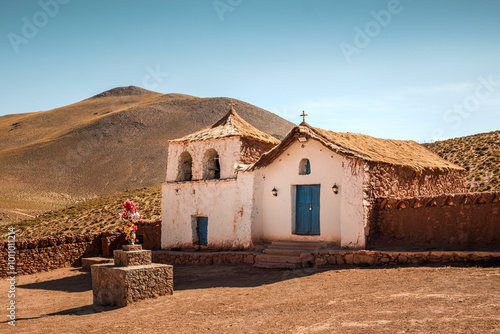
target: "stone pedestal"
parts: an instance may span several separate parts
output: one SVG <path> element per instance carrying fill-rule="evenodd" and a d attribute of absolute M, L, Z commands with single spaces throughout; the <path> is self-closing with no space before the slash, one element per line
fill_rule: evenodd
<path fill-rule="evenodd" d="M 130 266 L 147 265 L 151 264 L 151 250 L 135 250 L 131 251 L 119 250 L 114 250 L 114 264 L 117 266 L 123 266 L 125 267 Z"/>
<path fill-rule="evenodd" d="M 92 270 L 91 269 L 91 266 L 96 264 L 113 263 L 113 259 L 100 257 L 93 257 L 91 258 L 82 258 L 82 269 L 88 271 Z"/>
<path fill-rule="evenodd" d="M 142 250 L 141 245 L 125 245 L 123 249 L 114 251 L 114 264 L 96 264 L 91 266 L 92 283 L 93 291 L 93 303 L 99 305 L 108 305 L 125 306 L 132 302 L 143 299 L 173 294 L 173 266 L 169 265 L 157 264 L 151 263 L 151 250 Z"/>

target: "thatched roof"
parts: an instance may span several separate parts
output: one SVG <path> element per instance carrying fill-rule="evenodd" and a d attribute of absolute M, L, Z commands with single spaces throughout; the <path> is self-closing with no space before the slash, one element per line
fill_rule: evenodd
<path fill-rule="evenodd" d="M 282 142 L 271 150 L 263 155 L 249 170 L 266 166 L 276 159 L 279 155 L 299 137 L 307 137 L 318 140 L 322 144 L 333 151 L 340 154 L 372 162 L 383 163 L 402 166 L 411 168 L 419 172 L 425 170 L 463 170 L 463 168 L 445 160 L 414 141 L 408 141 L 376 138 L 366 135 L 354 133 L 341 133 L 315 128 L 304 122 L 292 129 Z"/>
<path fill-rule="evenodd" d="M 233 107 L 222 119 L 221 119 L 213 125 L 196 132 L 175 140 L 171 140 L 171 142 L 184 142 L 199 141 L 211 139 L 216 139 L 228 137 L 237 136 L 267 143 L 271 143 L 276 145 L 280 143 L 280 141 L 270 135 L 259 130 L 247 122 L 237 114 Z"/>

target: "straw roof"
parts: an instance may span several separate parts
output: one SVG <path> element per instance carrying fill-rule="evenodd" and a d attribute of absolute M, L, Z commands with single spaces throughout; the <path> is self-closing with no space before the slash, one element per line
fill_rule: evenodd
<path fill-rule="evenodd" d="M 237 114 L 233 107 L 222 119 L 221 119 L 213 125 L 196 132 L 175 140 L 171 140 L 171 142 L 189 142 L 223 138 L 235 136 L 247 138 L 258 141 L 267 143 L 271 143 L 276 145 L 280 143 L 280 141 L 270 135 L 259 130 L 247 122 Z"/>
<path fill-rule="evenodd" d="M 408 167 L 418 172 L 425 170 L 463 170 L 463 168 L 445 160 L 414 141 L 408 141 L 376 138 L 366 135 L 355 133 L 344 133 L 336 132 L 315 128 L 304 122 L 298 126 L 291 130 L 282 143 L 263 155 L 250 169 L 260 168 L 269 164 L 273 161 L 289 146 L 293 143 L 296 138 L 304 136 L 317 140 L 325 146 L 335 152 L 343 155 L 361 159 L 366 161 L 396 165 Z"/>

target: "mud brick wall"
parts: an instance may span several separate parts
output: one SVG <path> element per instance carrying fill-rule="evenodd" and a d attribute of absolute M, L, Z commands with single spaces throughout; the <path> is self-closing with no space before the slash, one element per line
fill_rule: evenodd
<path fill-rule="evenodd" d="M 82 257 L 91 257 L 100 256 L 111 257 L 113 254 L 113 250 L 121 248 L 122 245 L 126 243 L 123 232 L 115 231 L 110 232 L 92 233 L 73 235 L 63 235 L 63 236 L 16 240 L 15 244 L 16 248 L 16 271 L 18 275 L 29 274 L 69 266 L 80 266 Z M 8 270 L 8 241 L 0 242 L 0 277 L 6 277 Z"/>
<path fill-rule="evenodd" d="M 369 163 L 365 181 L 365 190 L 374 198 L 404 198 L 418 196 L 436 196 L 444 194 L 466 193 L 466 171 L 457 170 L 447 171 L 423 171 L 419 173 L 410 168 L 378 163 Z"/>
<path fill-rule="evenodd" d="M 136 223 L 137 227 L 136 235 L 142 245 L 143 249 L 153 250 L 157 250 L 161 249 L 161 220 L 143 220 Z"/>
<path fill-rule="evenodd" d="M 241 138 L 241 153 L 240 151 L 241 161 L 239 161 L 243 164 L 251 164 L 255 162 L 260 158 L 262 154 L 272 149 L 276 145 L 271 143 L 259 142 L 245 138 Z"/>
<path fill-rule="evenodd" d="M 500 192 L 487 192 L 483 193 L 473 193 L 397 199 L 377 199 L 373 209 L 371 223 L 367 243 L 367 249 L 387 249 L 410 250 L 424 249 L 481 250 L 479 249 L 500 251 Z"/>

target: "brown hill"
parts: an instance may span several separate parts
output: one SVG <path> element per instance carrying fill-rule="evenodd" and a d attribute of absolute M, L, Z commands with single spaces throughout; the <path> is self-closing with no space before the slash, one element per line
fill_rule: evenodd
<path fill-rule="evenodd" d="M 242 101 L 228 98 L 201 98 L 180 94 L 162 94 L 131 86 L 116 88 L 77 103 L 48 111 L 4 116 L 0 118 L 0 219 L 7 222 L 71 204 L 77 201 L 126 190 L 154 186 L 164 181 L 167 163 L 167 140 L 177 138 L 196 131 L 215 122 L 227 112 L 230 102 L 235 102 L 238 113 L 247 121 L 259 129 L 281 139 L 291 128 L 293 124 L 267 111 Z"/>
<path fill-rule="evenodd" d="M 484 133 L 426 144 L 424 144 L 425 147 L 447 160 L 465 168 L 468 172 L 467 177 L 467 187 L 469 191 L 500 191 L 500 131 L 493 131 L 495 132 Z"/>

